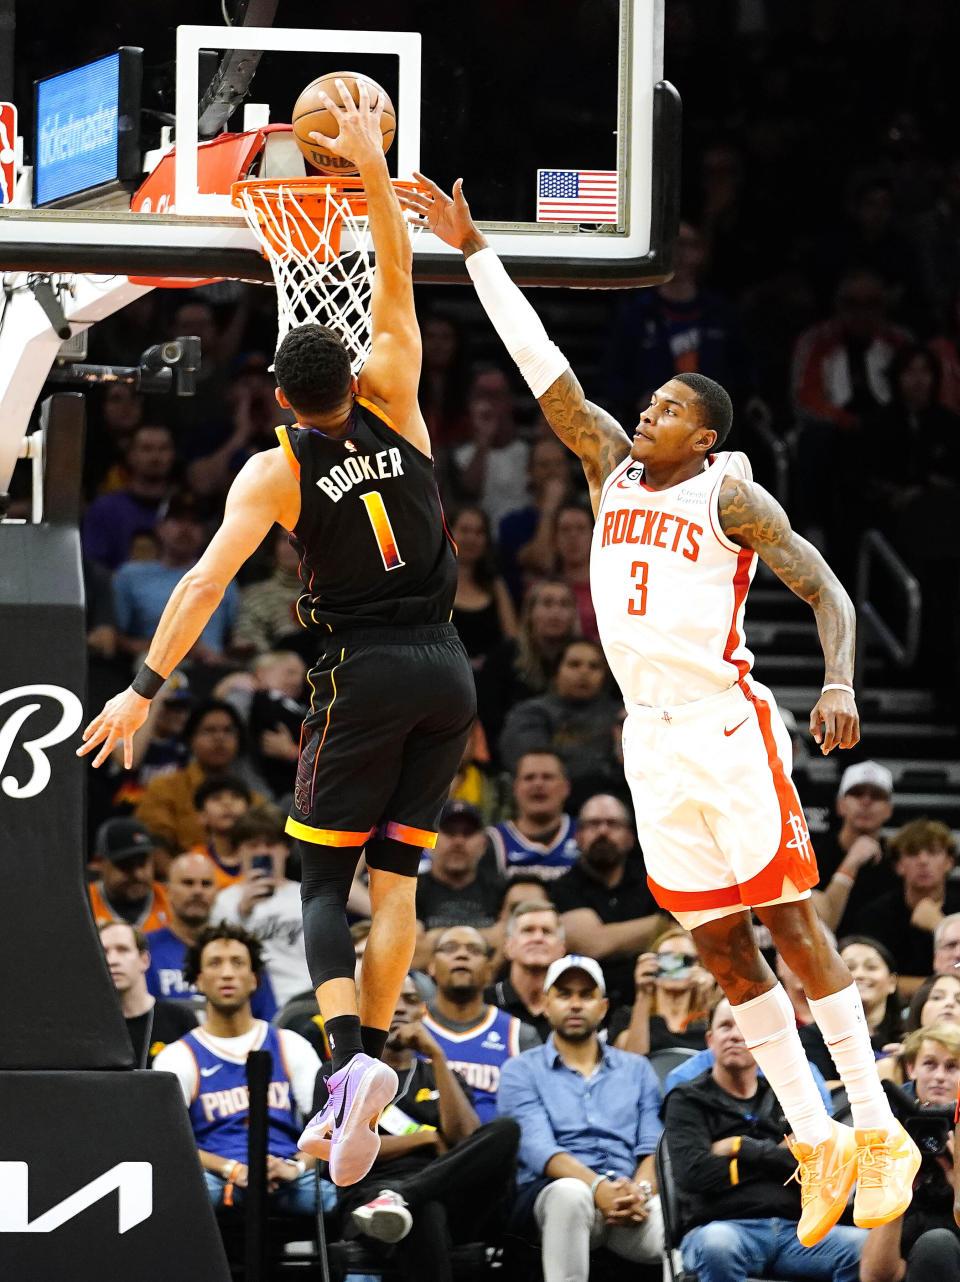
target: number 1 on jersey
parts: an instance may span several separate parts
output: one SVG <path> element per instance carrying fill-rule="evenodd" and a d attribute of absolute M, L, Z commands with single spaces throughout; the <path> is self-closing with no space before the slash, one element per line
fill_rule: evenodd
<path fill-rule="evenodd" d="M 638 595 L 636 599 L 630 599 L 628 603 L 628 613 L 632 615 L 644 615 L 646 610 L 648 563 L 637 561 L 631 565 L 631 576 L 635 579 L 634 588 Z"/>
<path fill-rule="evenodd" d="M 399 568 L 405 564 L 399 552 L 393 530 L 383 502 L 380 491 L 372 491 L 359 496 L 365 506 L 383 562 L 385 570 L 390 571 Z"/>

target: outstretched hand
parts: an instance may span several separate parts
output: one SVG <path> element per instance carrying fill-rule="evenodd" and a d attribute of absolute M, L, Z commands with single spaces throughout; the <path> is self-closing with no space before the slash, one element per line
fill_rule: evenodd
<path fill-rule="evenodd" d="M 474 222 L 462 190 L 463 180 L 458 177 L 453 186 L 452 195 L 447 195 L 434 181 L 415 171 L 414 176 L 425 190 L 421 192 L 402 189 L 399 193 L 402 206 L 413 214 L 411 221 L 430 230 L 444 242 L 466 253 L 486 247 L 486 241 Z"/>
<path fill-rule="evenodd" d="M 830 690 L 823 693 L 811 713 L 809 731 L 825 756 L 836 747 L 851 748 L 860 740 L 859 716 L 853 696 L 843 690 Z"/>
<path fill-rule="evenodd" d="M 342 101 L 338 104 L 322 90 L 318 96 L 329 113 L 338 123 L 340 132 L 334 137 L 312 130 L 309 136 L 326 150 L 348 161 L 359 168 L 370 161 L 383 156 L 382 130 L 380 122 L 384 104 L 382 95 L 378 93 L 372 101 L 367 81 L 357 79 L 358 100 L 356 104 L 344 81 L 339 78 L 336 83 Z"/>
<path fill-rule="evenodd" d="M 106 762 L 117 743 L 123 743 L 124 768 L 130 770 L 133 766 L 133 739 L 136 731 L 145 723 L 152 703 L 129 687 L 106 703 L 100 713 L 89 724 L 83 732 L 83 745 L 77 749 L 77 756 L 87 755 L 100 744 L 105 744 L 92 763 L 95 768 Z"/>

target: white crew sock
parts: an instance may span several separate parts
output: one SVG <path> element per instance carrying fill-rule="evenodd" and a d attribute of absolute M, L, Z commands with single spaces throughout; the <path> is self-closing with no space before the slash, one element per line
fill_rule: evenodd
<path fill-rule="evenodd" d="M 895 1122 L 889 1104 L 881 1085 L 861 999 L 855 983 L 851 983 L 848 987 L 820 999 L 808 999 L 811 1012 L 822 1033 L 846 1090 L 856 1128 L 888 1130 Z"/>
<path fill-rule="evenodd" d="M 734 1019 L 757 1063 L 773 1089 L 798 1141 L 815 1146 L 828 1138 L 831 1132 L 830 1119 L 813 1077 L 797 1032 L 795 1013 L 783 987 L 778 983 L 774 988 L 740 1005 L 731 1005 Z"/>

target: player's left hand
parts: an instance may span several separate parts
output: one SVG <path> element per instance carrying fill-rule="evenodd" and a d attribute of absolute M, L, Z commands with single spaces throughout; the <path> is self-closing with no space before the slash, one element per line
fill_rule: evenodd
<path fill-rule="evenodd" d="M 822 694 L 811 713 L 809 730 L 824 756 L 837 747 L 848 749 L 856 745 L 860 738 L 860 727 L 859 716 L 853 696 L 843 690 L 828 690 Z"/>
<path fill-rule="evenodd" d="M 329 113 L 339 122 L 339 132 L 335 138 L 314 131 L 309 136 L 327 151 L 350 161 L 360 169 L 365 163 L 383 156 L 382 132 L 380 122 L 384 104 L 380 93 L 372 101 L 368 83 L 361 79 L 357 81 L 359 103 L 355 103 L 343 80 L 336 81 L 341 100 L 339 104 L 322 90 L 318 95 Z"/>
<path fill-rule="evenodd" d="M 152 702 L 128 688 L 108 701 L 98 716 L 93 719 L 83 732 L 83 744 L 77 750 L 77 756 L 87 755 L 100 744 L 104 745 L 92 763 L 96 769 L 107 760 L 116 745 L 122 742 L 124 753 L 124 769 L 131 770 L 133 765 L 133 739 L 136 731 L 145 723 Z"/>

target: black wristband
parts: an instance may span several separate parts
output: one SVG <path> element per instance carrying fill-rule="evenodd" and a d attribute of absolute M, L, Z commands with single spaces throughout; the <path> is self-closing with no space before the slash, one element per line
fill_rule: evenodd
<path fill-rule="evenodd" d="M 151 699 L 158 693 L 164 684 L 166 679 L 151 669 L 145 662 L 131 684 L 131 689 L 144 698 Z"/>

